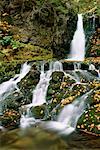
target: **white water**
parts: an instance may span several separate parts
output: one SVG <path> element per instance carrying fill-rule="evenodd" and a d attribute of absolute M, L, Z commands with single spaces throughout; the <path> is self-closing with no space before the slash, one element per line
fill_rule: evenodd
<path fill-rule="evenodd" d="M 46 95 L 49 84 L 49 82 L 51 79 L 52 70 L 47 71 L 46 73 L 42 72 L 41 71 L 40 80 L 35 89 L 33 92 L 32 106 L 38 106 L 43 104 L 46 103 Z"/>
<path fill-rule="evenodd" d="M 58 117 L 57 121 L 49 121 L 45 123 L 43 123 L 43 125 L 46 129 L 55 130 L 53 131 L 58 131 L 60 135 L 61 134 L 65 134 L 67 135 L 72 133 L 76 128 L 77 122 L 79 118 L 82 114 L 84 111 L 84 110 L 86 107 L 87 100 L 88 96 L 92 91 L 92 90 L 88 92 L 79 98 L 76 99 L 72 104 L 68 104 L 68 105 L 64 107 L 58 116 Z"/>
<path fill-rule="evenodd" d="M 50 63 L 49 71 L 44 72 L 44 64 L 42 64 L 41 69 L 40 79 L 39 82 L 36 87 L 34 91 L 33 89 L 33 96 L 32 103 L 28 105 L 26 105 L 26 114 L 22 114 L 20 121 L 20 127 L 24 129 L 24 128 L 29 127 L 37 122 L 40 122 L 43 126 L 45 128 L 52 130 L 57 131 L 61 134 L 65 134 L 67 135 L 75 131 L 77 122 L 79 118 L 84 111 L 84 110 L 86 107 L 87 100 L 88 96 L 91 92 L 92 91 L 88 92 L 79 98 L 76 99 L 73 103 L 68 105 L 64 107 L 60 114 L 58 116 L 57 121 L 55 121 L 41 122 L 41 120 L 40 119 L 36 119 L 30 115 L 30 109 L 33 105 L 33 107 L 42 105 L 42 104 L 46 103 L 46 97 L 47 91 L 49 84 L 50 79 L 51 81 L 51 76 L 54 71 L 60 71 L 64 72 L 65 75 L 70 77 L 74 79 L 74 77 L 67 74 L 63 71 L 62 63 L 61 63 L 57 61 L 55 62 Z M 75 71 L 80 70 L 80 65 L 75 65 Z M 78 81 L 78 79 L 75 79 L 76 83 L 74 84 L 79 84 Z"/>
<path fill-rule="evenodd" d="M 44 64 L 42 64 L 41 69 L 40 79 L 39 82 L 36 87 L 34 91 L 33 89 L 33 94 L 32 103 L 26 106 L 32 107 L 33 106 L 39 106 L 45 103 L 46 103 L 46 97 L 47 91 L 49 84 L 50 79 L 51 81 L 51 76 L 53 72 L 58 71 L 63 71 L 63 68 L 62 63 L 61 63 L 58 61 L 54 62 L 51 62 L 50 64 L 49 71 L 46 71 L 45 73 L 44 68 Z"/>
<path fill-rule="evenodd" d="M 93 28 L 95 31 L 95 14 L 93 14 Z"/>
<path fill-rule="evenodd" d="M 15 75 L 15 77 L 10 79 L 9 81 L 4 82 L 1 84 L 0 85 L 0 101 L 3 100 L 13 92 L 14 92 L 16 89 L 18 93 L 20 91 L 17 85 L 17 83 L 21 81 L 21 79 L 25 77 L 28 72 L 30 71 L 31 67 L 31 66 L 26 63 L 25 62 L 22 66 L 20 73 L 20 74 Z"/>
<path fill-rule="evenodd" d="M 39 82 L 36 87 L 34 91 L 33 89 L 33 94 L 32 103 L 25 106 L 27 110 L 27 114 L 26 115 L 22 115 L 20 121 L 20 127 L 22 128 L 29 127 L 32 122 L 34 125 L 35 121 L 34 123 L 35 118 L 31 117 L 30 118 L 29 112 L 31 107 L 39 106 L 45 103 L 46 103 L 46 97 L 47 91 L 49 84 L 50 79 L 51 81 L 51 76 L 53 72 L 58 71 L 63 71 L 63 67 L 61 62 L 57 61 L 55 62 L 51 62 L 50 64 L 49 71 L 46 71 L 45 73 L 44 68 L 44 64 L 41 65 L 41 71 L 40 78 Z"/>
<path fill-rule="evenodd" d="M 48 71 L 44 71 L 44 64 L 41 65 L 41 71 L 40 78 L 39 82 L 36 87 L 34 91 L 33 89 L 33 96 L 32 103 L 27 105 L 26 106 L 26 114 L 23 113 L 20 120 L 20 127 L 23 129 L 39 122 L 41 123 L 42 127 L 47 129 L 56 131 L 60 134 L 64 134 L 68 135 L 72 133 L 76 128 L 77 122 L 79 118 L 82 114 L 84 111 L 84 110 L 88 104 L 87 100 L 88 96 L 92 91 L 92 90 L 88 92 L 79 98 L 76 99 L 72 104 L 68 104 L 68 105 L 64 107 L 58 116 L 57 121 L 50 121 L 44 122 L 40 119 L 35 119 L 35 118 L 31 116 L 30 109 L 32 107 L 39 106 L 45 103 L 46 103 L 46 98 L 47 90 L 49 85 L 50 79 L 51 81 L 51 76 L 54 71 L 61 71 L 65 74 L 64 75 L 68 76 L 73 79 L 74 79 L 76 83 L 72 85 L 72 89 L 74 85 L 79 84 L 85 84 L 81 82 L 78 77 L 77 71 L 81 71 L 80 66 L 81 68 L 80 64 L 76 64 L 74 67 L 74 73 L 77 73 L 73 75 L 75 76 L 71 76 L 70 74 L 66 74 L 63 70 L 63 68 L 62 63 L 61 63 L 57 61 L 56 62 L 52 62 L 51 61 L 50 66 Z M 82 73 L 84 73 L 83 71 Z"/>
<path fill-rule="evenodd" d="M 20 126 L 23 130 L 24 129 L 31 126 L 32 125 L 36 123 L 35 118 L 26 116 L 24 115 L 22 115 L 20 121 Z"/>
<path fill-rule="evenodd" d="M 100 70 L 99 69 L 97 70 L 93 64 L 90 64 L 89 69 L 89 70 L 93 71 L 93 70 L 97 72 L 99 79 L 100 77 Z"/>
<path fill-rule="evenodd" d="M 73 37 L 73 39 L 71 43 L 71 51 L 68 59 L 66 60 L 77 61 L 84 61 L 85 55 L 85 37 L 83 25 L 83 21 L 82 14 L 78 14 L 78 17 L 77 28 Z"/>

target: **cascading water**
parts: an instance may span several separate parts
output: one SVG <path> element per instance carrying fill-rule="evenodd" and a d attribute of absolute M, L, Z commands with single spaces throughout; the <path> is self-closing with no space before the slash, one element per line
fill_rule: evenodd
<path fill-rule="evenodd" d="M 76 62 L 76 64 L 74 61 L 74 70 L 70 73 L 72 73 L 72 78 L 74 75 L 75 84 L 74 82 L 70 88 L 71 91 L 75 85 L 80 85 L 78 84 L 83 85 L 87 85 L 87 83 L 82 83 L 81 80 L 80 76 L 78 74 L 79 72 L 83 74 L 85 74 L 83 70 L 81 70 L 81 63 L 80 62 Z"/>
<path fill-rule="evenodd" d="M 17 90 L 19 92 L 20 91 L 18 87 L 17 88 L 17 83 L 19 83 L 20 82 L 22 78 L 24 78 L 29 71 L 30 71 L 31 67 L 31 66 L 26 63 L 25 62 L 22 66 L 20 73 L 20 74 L 15 75 L 15 77 L 10 79 L 9 81 L 4 82 L 1 84 L 0 85 L 0 101 L 3 100 L 13 92 L 15 91 L 13 90 Z"/>
<path fill-rule="evenodd" d="M 24 78 L 29 71 L 30 71 L 31 67 L 28 63 L 27 65 L 27 62 L 23 64 L 21 69 L 20 74 L 15 75 L 15 77 L 10 79 L 9 81 L 4 82 L 1 84 L 0 85 L 0 103 L 1 101 L 0 106 L 0 114 L 2 114 L 2 110 L 3 104 L 4 102 L 2 101 L 6 99 L 6 97 L 7 97 L 12 93 L 15 91 L 18 92 L 20 92 L 20 90 L 17 85 L 17 83 L 19 83 L 20 82 L 22 78 Z"/>
<path fill-rule="evenodd" d="M 51 62 L 50 65 L 49 70 L 45 72 L 44 69 L 44 64 L 42 63 L 41 67 L 41 71 L 40 78 L 39 82 L 36 87 L 34 91 L 33 89 L 33 94 L 32 103 L 27 105 L 26 104 L 27 113 L 26 115 L 22 115 L 20 122 L 20 126 L 23 128 L 27 127 L 30 124 L 32 123 L 30 122 L 34 123 L 34 118 L 29 116 L 28 114 L 29 114 L 31 106 L 32 107 L 39 106 L 45 103 L 46 103 L 46 97 L 47 91 L 49 84 L 50 79 L 51 81 L 51 76 L 53 72 L 58 71 L 63 71 L 63 67 L 61 62 L 57 61 L 55 62 Z"/>
<path fill-rule="evenodd" d="M 77 61 L 84 61 L 85 53 L 85 37 L 83 25 L 83 21 L 82 14 L 78 14 L 77 31 L 76 29 L 73 39 L 71 43 L 71 51 L 68 59 L 66 60 Z"/>
<path fill-rule="evenodd" d="M 47 89 L 49 85 L 49 82 L 51 79 L 52 70 L 50 70 L 46 72 L 42 71 L 41 72 L 40 76 L 40 80 L 35 89 L 34 91 L 33 89 L 33 93 L 32 106 L 38 106 L 43 104 L 46 103 L 46 97 Z"/>
<path fill-rule="evenodd" d="M 74 71 L 72 71 L 72 73 L 76 78 L 77 80 L 76 84 L 87 84 L 85 83 L 81 83 L 80 78 L 81 76 L 88 81 L 90 81 L 94 79 L 94 78 L 98 80 L 99 80 L 100 76 L 100 70 L 95 68 L 96 67 L 92 64 L 89 65 L 89 69 L 87 69 L 93 71 L 97 72 L 98 77 L 97 75 L 97 77 L 92 74 L 88 71 L 86 70 L 82 70 L 81 68 L 81 64 L 79 63 L 74 63 Z"/>
<path fill-rule="evenodd" d="M 76 128 L 77 122 L 79 118 L 84 111 L 85 107 L 86 109 L 87 102 L 88 101 L 86 101 L 89 95 L 91 94 L 92 90 L 86 93 L 82 96 L 81 97 L 76 99 L 72 104 L 68 104 L 68 105 L 64 107 L 58 116 L 58 117 L 57 121 L 49 121 L 45 123 L 43 123 L 43 126 L 47 129 L 48 129 L 52 130 L 57 131 L 61 134 L 65 134 L 67 135 L 72 133 Z"/>
<path fill-rule="evenodd" d="M 93 28 L 95 31 L 95 14 L 93 14 Z"/>
<path fill-rule="evenodd" d="M 58 71 L 63 71 L 62 63 L 61 63 L 58 61 L 54 62 L 51 62 L 50 64 L 49 71 L 44 72 L 44 64 L 42 64 L 41 69 L 40 80 L 35 89 L 34 91 L 33 89 L 33 95 L 32 104 L 29 106 L 38 106 L 43 104 L 46 103 L 46 95 L 49 84 L 50 79 L 51 81 L 51 76 L 53 72 Z"/>
<path fill-rule="evenodd" d="M 58 131 L 59 133 L 68 135 L 74 131 L 75 131 L 76 125 L 79 118 L 84 111 L 85 108 L 88 103 L 86 104 L 87 100 L 86 102 L 88 95 L 93 91 L 88 92 L 82 96 L 77 98 L 75 101 L 70 104 L 69 104 L 63 108 L 61 112 L 58 116 L 58 117 L 57 121 L 53 121 L 45 122 L 44 123 L 42 119 L 36 119 L 32 116 L 31 111 L 30 112 L 31 107 L 39 106 L 45 103 L 46 103 L 46 97 L 47 91 L 51 77 L 52 73 L 56 71 L 60 71 L 63 72 L 66 77 L 69 77 L 75 81 L 69 88 L 71 89 L 77 84 L 84 84 L 86 83 L 81 83 L 81 81 L 77 72 L 79 72 L 83 75 L 84 75 L 84 71 L 81 70 L 81 64 L 79 63 L 75 63 L 74 66 L 74 71 L 72 71 L 72 75 L 68 73 L 64 72 L 63 67 L 61 62 L 57 61 L 55 62 L 51 62 L 49 68 L 48 72 L 44 70 L 44 63 L 42 63 L 40 73 L 40 78 L 39 82 L 36 87 L 34 91 L 33 89 L 33 94 L 32 103 L 27 105 L 26 106 L 26 111 L 23 112 L 20 121 L 20 127 L 24 129 L 25 128 L 37 123 L 40 122 L 44 127 L 45 128 Z M 6 82 L 5 82 L 0 85 L 2 88 L 2 85 L 6 87 L 3 91 L 0 89 L 2 94 L 1 95 L 2 99 L 4 99 L 16 89 L 19 90 L 17 86 L 17 83 L 20 82 L 21 79 L 25 77 L 26 74 L 30 71 L 31 67 L 29 64 L 28 66 L 26 62 L 22 67 L 20 73 L 21 74 L 15 75 L 15 77 Z M 96 70 L 95 66 L 91 65 L 93 66 L 89 66 L 89 70 Z M 85 73 L 86 75 L 87 77 L 87 73 Z"/>
<path fill-rule="evenodd" d="M 58 61 L 54 62 L 51 62 L 48 71 L 44 71 L 44 64 L 42 63 L 41 67 L 41 71 L 40 78 L 39 82 L 36 87 L 34 91 L 33 89 L 33 96 L 32 103 L 25 106 L 26 108 L 26 113 L 22 114 L 20 121 L 20 127 L 23 128 L 29 127 L 37 122 L 41 122 L 41 120 L 39 119 L 35 119 L 35 118 L 31 116 L 30 109 L 32 107 L 39 106 L 45 103 L 46 103 L 46 97 L 47 91 L 49 84 L 50 79 L 51 81 L 51 76 L 53 72 L 58 71 L 59 71 L 63 72 L 65 76 L 69 76 L 70 78 L 75 80 L 75 81 L 70 88 L 73 88 L 74 85 L 79 84 L 83 84 L 85 83 L 81 83 L 75 74 L 72 77 L 71 75 L 64 72 L 63 69 L 62 63 Z M 51 121 L 48 123 L 43 123 L 45 128 L 45 125 L 48 128 L 52 129 L 57 130 L 63 133 L 64 131 L 67 134 L 69 134 L 75 130 L 77 122 L 78 119 L 83 112 L 85 108 L 86 104 L 86 100 L 88 96 L 91 92 L 91 91 L 85 94 L 81 97 L 75 100 L 73 103 L 66 106 L 64 108 L 58 117 L 58 120 L 56 121 Z M 81 72 L 80 66 L 81 68 L 80 64 L 75 64 L 74 72 L 80 70 Z"/>
<path fill-rule="evenodd" d="M 99 79 L 100 77 L 100 70 L 95 68 L 96 67 L 92 64 L 90 64 L 89 69 L 89 70 L 97 72 Z"/>

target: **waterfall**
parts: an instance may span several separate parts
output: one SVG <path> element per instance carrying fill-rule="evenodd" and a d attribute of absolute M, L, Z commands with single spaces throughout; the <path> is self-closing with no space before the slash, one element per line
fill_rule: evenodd
<path fill-rule="evenodd" d="M 40 73 L 41 71 L 40 75 L 40 79 L 39 82 L 36 87 L 33 91 L 33 94 L 32 103 L 31 103 L 27 105 L 26 106 L 27 112 L 29 112 L 25 115 L 22 115 L 21 119 L 20 120 L 20 124 L 21 128 L 24 128 L 30 126 L 32 122 L 34 125 L 34 120 L 35 118 L 29 116 L 31 115 L 28 115 L 31 107 L 39 106 L 45 103 L 46 103 L 46 96 L 49 84 L 50 79 L 51 81 L 51 76 L 53 72 L 58 71 L 63 71 L 63 67 L 61 62 L 57 61 L 54 62 L 51 62 L 49 68 L 49 70 L 45 72 L 44 69 L 44 63 L 41 64 L 41 68 Z"/>
<path fill-rule="evenodd" d="M 77 61 L 84 61 L 85 53 L 85 36 L 83 26 L 83 21 L 82 14 L 78 14 L 77 28 L 73 37 L 73 39 L 71 43 L 71 51 L 68 59 L 66 60 Z"/>
<path fill-rule="evenodd" d="M 86 101 L 89 95 L 91 94 L 92 90 L 86 93 L 82 96 L 81 97 L 76 99 L 75 101 L 70 104 L 69 103 L 66 107 L 65 105 L 64 107 L 58 116 L 57 121 L 49 121 L 45 123 L 43 123 L 44 128 L 52 130 L 57 131 L 61 134 L 66 134 L 66 135 L 70 134 L 74 131 L 75 131 L 77 123 L 77 122 L 79 118 L 82 114 L 84 112 L 84 108 L 85 110 L 87 103 L 86 105 L 87 101 Z"/>
<path fill-rule="evenodd" d="M 34 91 L 33 89 L 33 94 L 32 103 L 27 106 L 39 106 L 45 103 L 46 103 L 46 97 L 47 91 L 49 84 L 50 79 L 51 81 L 51 76 L 53 72 L 58 71 L 63 71 L 63 67 L 61 62 L 57 61 L 53 62 L 51 62 L 49 68 L 49 70 L 45 72 L 44 69 L 44 64 L 42 63 L 41 67 L 41 71 L 40 78 L 39 82 L 36 87 Z"/>
<path fill-rule="evenodd" d="M 52 69 L 52 71 L 62 71 L 63 73 L 63 66 L 61 62 L 57 61 L 55 62 L 53 62 Z"/>
<path fill-rule="evenodd" d="M 93 14 L 93 28 L 95 32 L 95 14 Z"/>
<path fill-rule="evenodd" d="M 16 74 L 13 79 L 12 77 L 11 79 L 7 81 L 2 83 L 1 85 L 0 83 L 0 101 L 3 100 L 13 92 L 15 91 L 13 90 L 17 90 L 19 92 L 20 91 L 17 85 L 17 83 L 19 83 L 20 82 L 22 78 L 24 78 L 29 71 L 30 71 L 31 67 L 31 66 L 27 64 L 27 62 L 23 64 L 21 70 L 20 69 L 20 74 Z"/>
<path fill-rule="evenodd" d="M 78 63 L 74 63 L 74 70 L 77 71 L 81 69 L 81 63 L 80 62 Z"/>
<path fill-rule="evenodd" d="M 38 106 L 43 104 L 46 103 L 46 95 L 49 84 L 49 82 L 51 79 L 52 70 L 50 70 L 46 72 L 45 72 L 42 70 L 41 69 L 40 80 L 35 89 L 34 91 L 33 89 L 33 93 L 32 106 Z M 43 68 L 43 67 L 44 66 L 40 67 Z"/>

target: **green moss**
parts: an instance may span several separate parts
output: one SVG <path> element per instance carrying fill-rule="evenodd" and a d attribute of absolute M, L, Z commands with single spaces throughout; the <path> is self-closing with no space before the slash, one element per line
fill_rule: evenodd
<path fill-rule="evenodd" d="M 46 116 L 47 118 L 47 110 L 45 105 L 40 105 L 42 106 L 37 106 L 32 108 L 31 111 L 33 115 L 36 119 L 45 119 Z"/>
<path fill-rule="evenodd" d="M 95 133 L 96 134 L 100 134 L 99 125 L 99 115 L 100 117 L 99 112 L 99 104 L 96 104 L 96 105 L 89 107 L 91 108 L 86 109 L 86 110 L 79 119 L 78 122 L 78 126 L 77 124 L 78 129 L 87 130 L 89 132 Z"/>
<path fill-rule="evenodd" d="M 0 65 L 0 83 L 1 83 L 8 80 L 13 77 L 14 77 L 14 75 L 19 73 L 20 71 L 20 69 L 22 62 L 8 62 L 10 63 L 6 62 L 1 62 Z"/>

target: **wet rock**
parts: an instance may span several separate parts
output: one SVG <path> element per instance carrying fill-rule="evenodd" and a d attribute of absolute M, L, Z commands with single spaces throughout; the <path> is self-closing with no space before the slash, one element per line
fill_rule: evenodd
<path fill-rule="evenodd" d="M 57 81 L 57 83 L 62 81 L 64 75 L 63 72 L 56 72 L 58 71 L 52 73 L 52 82 L 56 83 Z"/>
<path fill-rule="evenodd" d="M 33 116 L 37 119 L 44 119 L 44 121 L 47 117 L 48 119 L 48 111 L 45 105 L 40 105 L 42 106 L 36 106 L 31 108 L 31 112 Z"/>
<path fill-rule="evenodd" d="M 10 79 L 16 75 L 14 74 L 19 74 L 22 62 L 8 62 L 10 63 L 6 62 L 2 62 L 0 65 L 0 83 L 4 82 Z"/>
<path fill-rule="evenodd" d="M 69 62 L 66 63 L 65 61 L 63 64 L 63 67 L 64 71 L 69 70 L 74 70 L 74 66 L 73 63 Z"/>
<path fill-rule="evenodd" d="M 95 104 L 97 105 L 91 106 L 91 107 L 86 109 L 86 110 L 79 119 L 78 122 L 77 127 L 80 131 L 82 129 L 84 131 L 88 133 L 88 132 L 92 134 L 96 134 L 96 135 L 100 136 L 100 130 L 99 123 L 100 117 L 99 116 L 100 108 L 100 104 Z"/>
<path fill-rule="evenodd" d="M 20 115 L 19 112 L 12 109 L 7 109 L 3 112 L 3 116 L 0 116 L 0 120 L 3 127 L 10 129 L 13 129 L 19 126 L 20 119 Z"/>
<path fill-rule="evenodd" d="M 23 78 L 19 84 L 20 91 L 22 92 L 24 96 L 23 103 L 24 105 L 27 104 L 31 103 L 33 94 L 33 91 L 35 87 L 38 83 L 39 82 L 40 72 L 36 70 L 35 66 L 33 64 L 33 66 L 30 71 L 24 79 Z"/>
<path fill-rule="evenodd" d="M 100 32 L 100 28 L 97 28 L 92 38 L 91 39 L 91 45 L 87 52 L 87 56 L 90 57 L 99 57 L 100 55 L 99 47 L 100 41 L 99 36 Z"/>

